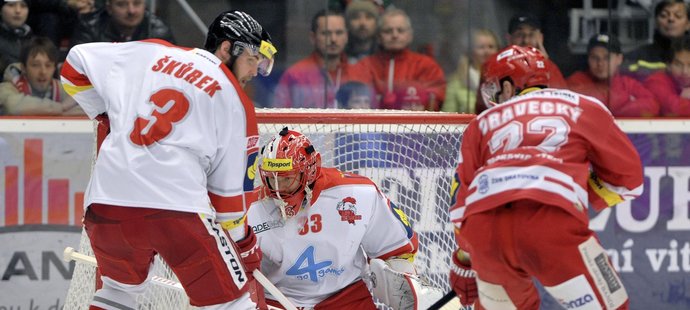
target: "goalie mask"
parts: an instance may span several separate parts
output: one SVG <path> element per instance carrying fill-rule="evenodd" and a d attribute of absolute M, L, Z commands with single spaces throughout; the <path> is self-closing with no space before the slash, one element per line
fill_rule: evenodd
<path fill-rule="evenodd" d="M 259 165 L 259 170 L 263 187 L 262 194 L 277 200 L 284 218 L 292 217 L 298 213 L 304 200 L 309 200 L 311 196 L 311 186 L 319 175 L 321 164 L 321 157 L 306 136 L 296 131 L 289 130 L 286 126 L 280 133 L 272 138 L 261 150 Z"/>
<path fill-rule="evenodd" d="M 499 103 L 499 95 L 502 90 L 502 83 L 507 80 L 512 83 L 516 89 L 513 95 L 518 94 L 531 87 L 549 87 L 549 73 L 544 56 L 536 49 L 532 47 L 523 47 L 512 45 L 489 57 L 482 67 L 482 78 L 483 82 L 480 89 L 483 100 L 489 107 Z"/>

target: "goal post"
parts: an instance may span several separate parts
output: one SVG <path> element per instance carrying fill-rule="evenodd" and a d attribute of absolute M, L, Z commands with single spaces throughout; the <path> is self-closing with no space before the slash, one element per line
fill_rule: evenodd
<path fill-rule="evenodd" d="M 460 144 L 464 128 L 474 115 L 434 112 L 424 112 L 377 110 L 257 109 L 256 117 L 259 124 L 260 143 L 264 143 L 284 127 L 301 132 L 308 137 L 322 157 L 322 165 L 366 176 L 372 179 L 379 187 L 408 217 L 414 230 L 418 233 L 420 245 L 414 264 L 422 276 L 432 285 L 447 291 L 451 290 L 447 282 L 451 253 L 455 246 L 452 225 L 449 220 L 450 191 L 454 170 L 458 162 Z M 95 269 L 89 265 L 77 264 L 66 300 L 65 309 L 87 309 L 94 289 Z M 189 307 L 184 292 L 178 292 L 152 285 L 140 301 L 140 309 L 182 309 Z M 154 270 L 156 276 L 174 279 L 174 274 L 161 262 L 157 259 Z M 86 234 L 82 234 L 79 252 L 92 255 Z"/>

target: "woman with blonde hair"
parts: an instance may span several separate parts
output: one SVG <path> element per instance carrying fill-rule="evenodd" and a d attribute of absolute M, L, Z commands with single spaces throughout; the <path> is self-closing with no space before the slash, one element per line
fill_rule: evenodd
<path fill-rule="evenodd" d="M 446 97 L 441 111 L 451 112 L 470 113 L 474 113 L 475 109 L 476 93 L 479 83 L 481 66 L 487 57 L 497 52 L 499 47 L 498 37 L 490 30 L 486 29 L 476 29 L 471 32 L 471 47 L 469 53 L 461 55 L 458 65 L 457 70 L 449 77 L 446 92 Z"/>

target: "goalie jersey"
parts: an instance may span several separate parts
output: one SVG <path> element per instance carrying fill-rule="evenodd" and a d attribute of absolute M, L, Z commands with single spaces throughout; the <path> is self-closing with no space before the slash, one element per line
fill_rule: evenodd
<path fill-rule="evenodd" d="M 136 207 L 145 207 L 215 215 L 209 206 L 212 202 L 218 212 L 235 212 L 242 215 L 249 203 L 253 186 L 253 173 L 248 173 L 257 155 L 258 130 L 253 107 L 229 69 L 214 55 L 204 50 L 177 47 L 163 40 L 150 40 L 122 43 L 93 43 L 78 45 L 71 49 L 61 71 L 63 86 L 92 119 L 103 113 L 107 114 L 110 124 L 110 132 L 102 143 L 85 196 L 85 206 L 96 203 Z"/>
<path fill-rule="evenodd" d="M 369 258 L 411 257 L 416 251 L 418 243 L 416 233 L 412 230 L 405 214 L 380 192 L 374 183 L 367 178 L 353 174 L 341 172 L 333 168 L 322 168 L 320 176 L 315 181 L 310 206 L 305 206 L 294 216 L 284 220 L 278 207 L 271 198 L 262 199 L 252 204 L 248 213 L 248 222 L 256 234 L 263 255 L 261 270 L 297 307 L 312 307 L 351 284 L 361 279 Z"/>
<path fill-rule="evenodd" d="M 488 210 L 516 200 L 529 199 L 562 208 L 584 222 L 588 223 L 587 209 L 590 204 L 598 211 L 609 206 L 637 197 L 643 191 L 643 173 L 638 153 L 624 132 L 618 127 L 610 113 L 603 104 L 594 98 L 581 95 L 567 90 L 545 89 L 515 97 L 482 113 L 468 125 L 463 135 L 459 165 L 457 169 L 451 204 L 451 220 L 459 227 L 463 219 L 470 215 Z"/>

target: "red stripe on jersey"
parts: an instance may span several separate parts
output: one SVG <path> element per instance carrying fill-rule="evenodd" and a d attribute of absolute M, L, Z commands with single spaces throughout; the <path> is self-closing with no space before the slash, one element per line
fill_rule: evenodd
<path fill-rule="evenodd" d="M 543 178 L 546 181 L 555 183 L 560 185 L 564 187 L 573 192 L 574 192 L 574 187 L 571 185 L 563 182 L 557 179 L 550 177 L 547 176 Z"/>
<path fill-rule="evenodd" d="M 162 45 L 168 47 L 181 49 L 186 51 L 193 50 L 194 48 L 178 46 L 171 43 L 167 41 L 160 39 L 147 39 L 143 40 L 140 40 L 140 42 L 152 43 Z"/>
<path fill-rule="evenodd" d="M 250 203 L 258 200 L 258 191 L 253 191 L 238 195 L 226 197 L 215 194 L 211 192 L 208 192 L 209 197 L 213 206 L 217 212 L 221 213 L 242 212 L 246 212 Z"/>
<path fill-rule="evenodd" d="M 376 258 L 378 258 L 384 260 L 385 260 L 392 257 L 400 256 L 404 254 L 413 254 L 417 252 L 418 246 L 418 237 L 416 233 L 417 232 L 415 232 L 409 243 L 397 249 L 390 252 L 384 254 Z"/>
<path fill-rule="evenodd" d="M 239 97 L 241 102 L 244 107 L 246 120 L 246 133 L 247 137 L 258 136 L 258 126 L 254 106 L 252 102 L 248 97 L 232 72 L 228 68 L 225 64 L 221 64 L 220 67 L 234 87 Z"/>
<path fill-rule="evenodd" d="M 86 75 L 80 73 L 75 69 L 73 67 L 67 60 L 63 64 L 60 75 L 66 79 L 76 86 L 87 86 L 92 85 L 89 79 Z"/>

